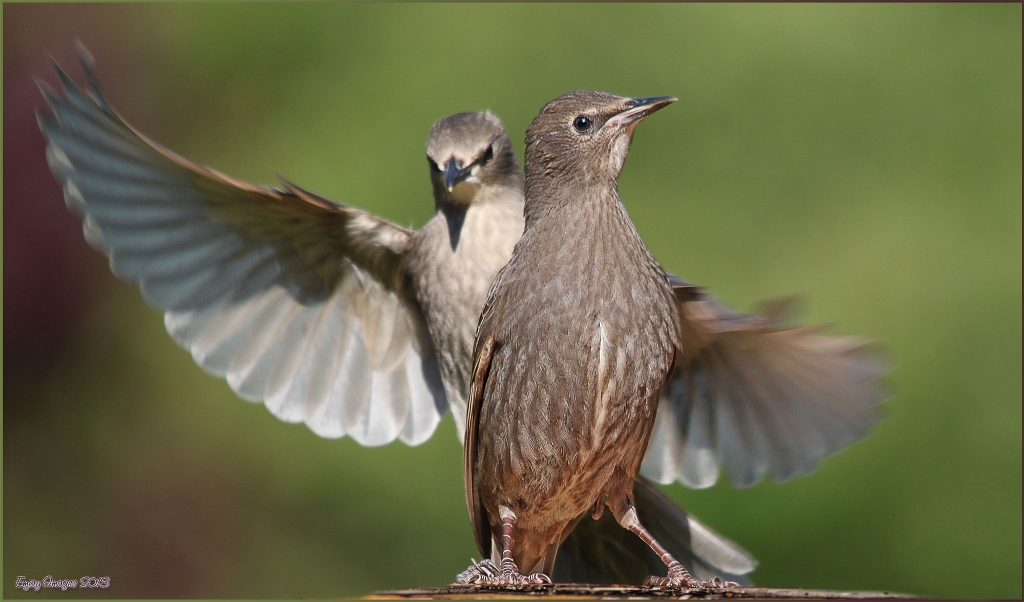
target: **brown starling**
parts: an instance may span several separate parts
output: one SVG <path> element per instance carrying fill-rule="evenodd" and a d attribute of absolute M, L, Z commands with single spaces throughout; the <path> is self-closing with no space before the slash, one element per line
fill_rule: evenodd
<path fill-rule="evenodd" d="M 649 583 L 667 587 L 720 585 L 695 578 L 641 525 L 635 506 L 634 482 L 646 452 L 654 455 L 655 474 L 673 480 L 692 463 L 695 485 L 706 486 L 715 479 L 721 458 L 740 484 L 749 484 L 768 471 L 781 480 L 812 469 L 816 460 L 864 434 L 883 395 L 872 384 L 885 370 L 860 342 L 815 334 L 809 329 L 783 329 L 774 316 L 748 316 L 732 312 L 696 288 L 666 274 L 644 246 L 618 198 L 617 181 L 639 120 L 676 99 L 664 98 L 629 99 L 598 92 L 574 92 L 548 102 L 526 132 L 526 229 L 508 264 L 499 273 L 488 295 L 477 334 L 464 459 L 467 503 L 479 551 L 490 558 L 460 574 L 460 582 L 507 586 L 548 581 L 559 545 L 588 513 L 598 519 L 607 504 L 617 522 L 640 537 L 668 567 L 668 577 L 649 577 Z M 661 392 L 664 424 L 658 444 L 648 451 Z"/>

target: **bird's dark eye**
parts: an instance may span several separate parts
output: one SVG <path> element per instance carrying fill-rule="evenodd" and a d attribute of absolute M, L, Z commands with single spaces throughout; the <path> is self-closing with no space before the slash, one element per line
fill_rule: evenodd
<path fill-rule="evenodd" d="M 432 158 L 428 156 L 427 158 L 429 164 L 432 171 L 440 172 L 441 171 L 439 166 L 438 165 Z"/>
<path fill-rule="evenodd" d="M 493 149 L 493 145 L 489 145 L 481 158 L 479 162 L 481 165 L 485 164 L 492 159 L 494 154 Z"/>
<path fill-rule="evenodd" d="M 586 132 L 592 129 L 593 124 L 591 120 L 587 117 L 583 115 L 579 115 L 574 119 L 573 123 L 573 127 L 577 132 L 582 133 Z"/>

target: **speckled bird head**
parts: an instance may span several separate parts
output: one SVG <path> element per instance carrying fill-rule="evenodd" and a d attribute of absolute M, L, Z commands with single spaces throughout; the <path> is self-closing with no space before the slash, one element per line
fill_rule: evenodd
<path fill-rule="evenodd" d="M 604 183 L 609 179 L 614 183 L 622 169 L 636 125 L 646 116 L 676 100 L 670 97 L 628 98 L 597 91 L 576 91 L 561 96 L 546 104 L 528 128 L 526 136 L 526 175 L 528 187 L 535 180 L 557 179 L 562 180 L 570 179 L 584 185 L 597 181 Z"/>

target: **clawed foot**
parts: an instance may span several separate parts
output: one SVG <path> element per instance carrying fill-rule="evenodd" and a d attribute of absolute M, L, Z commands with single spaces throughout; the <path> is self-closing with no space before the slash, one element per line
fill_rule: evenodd
<path fill-rule="evenodd" d="M 518 588 L 523 586 L 532 585 L 550 584 L 551 580 L 547 575 L 540 573 L 529 575 L 522 575 L 514 563 L 503 561 L 500 568 L 488 559 L 473 564 L 457 576 L 456 583 L 467 585 L 474 585 L 509 588 Z"/>
<path fill-rule="evenodd" d="M 669 567 L 667 577 L 651 576 L 646 579 L 644 585 L 666 589 L 700 588 L 709 589 L 717 589 L 739 587 L 738 583 L 730 581 L 725 581 L 717 577 L 707 580 L 701 580 L 694 577 L 680 564 L 677 562 Z"/>

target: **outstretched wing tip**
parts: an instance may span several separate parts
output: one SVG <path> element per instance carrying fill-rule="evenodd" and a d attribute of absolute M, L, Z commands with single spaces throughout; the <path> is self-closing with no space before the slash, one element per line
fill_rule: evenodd
<path fill-rule="evenodd" d="M 77 53 L 82 61 L 90 67 L 94 67 L 95 63 L 95 58 L 85 45 L 80 38 L 76 38 L 74 44 Z"/>
<path fill-rule="evenodd" d="M 42 94 L 56 124 L 60 124 L 60 117 L 56 110 L 56 106 L 64 102 L 60 93 L 56 90 L 47 82 L 37 76 L 33 76 L 35 83 Z M 37 114 L 39 113 L 37 108 Z"/>
<path fill-rule="evenodd" d="M 63 92 L 68 95 L 81 91 L 78 86 L 64 69 L 60 65 L 53 56 L 48 54 L 50 62 L 61 84 Z"/>
<path fill-rule="evenodd" d="M 37 75 L 33 75 L 32 78 L 37 87 L 47 100 L 51 97 L 55 97 L 56 93 L 50 84 Z M 37 111 L 38 114 L 38 108 Z"/>
<path fill-rule="evenodd" d="M 96 68 L 96 61 L 92 54 L 80 40 L 76 40 L 75 46 L 77 54 L 85 76 L 87 85 L 86 93 L 97 105 L 103 112 L 112 117 L 117 117 L 115 112 L 106 99 L 102 92 Z"/>

